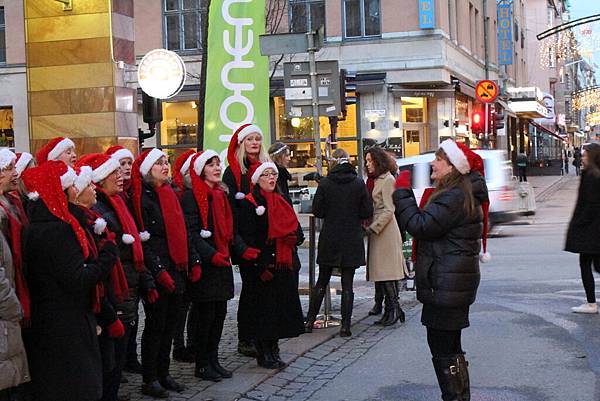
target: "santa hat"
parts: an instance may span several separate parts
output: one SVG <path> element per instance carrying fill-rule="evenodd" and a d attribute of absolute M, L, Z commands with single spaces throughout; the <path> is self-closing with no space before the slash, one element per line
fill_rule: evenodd
<path fill-rule="evenodd" d="M 141 198 L 143 177 L 147 175 L 152 167 L 161 157 L 166 156 L 166 154 L 159 149 L 155 148 L 144 150 L 134 161 L 132 169 L 132 176 L 131 180 L 132 184 L 132 198 L 133 214 L 140 230 L 139 234 L 142 241 L 146 241 L 150 238 L 150 234 L 145 229 L 142 217 L 141 208 Z"/>
<path fill-rule="evenodd" d="M 182 192 L 184 189 L 184 176 L 188 173 L 190 165 L 192 158 L 196 152 L 194 150 L 190 149 L 181 154 L 175 161 L 172 172 L 173 182 Z"/>
<path fill-rule="evenodd" d="M 463 175 L 467 174 L 472 171 L 476 171 L 485 176 L 483 159 L 478 154 L 462 143 L 458 143 L 451 139 L 447 139 L 440 144 L 441 149 L 443 149 L 451 164 Z M 488 222 L 489 208 L 489 200 L 482 201 L 483 216 L 482 251 L 480 255 L 480 261 L 484 263 L 491 261 L 491 254 L 487 250 L 487 237 L 489 226 Z"/>
<path fill-rule="evenodd" d="M 258 126 L 251 124 L 243 124 L 233 134 L 228 147 L 227 154 L 227 161 L 235 180 L 237 192 L 234 197 L 239 200 L 244 198 L 245 195 L 241 192 L 241 167 L 236 157 L 236 153 L 242 141 L 249 135 L 253 133 L 258 133 L 262 139 L 263 134 Z"/>
<path fill-rule="evenodd" d="M 92 168 L 86 165 L 79 165 L 74 168 L 76 175 L 75 181 L 74 179 L 74 184 L 78 192 L 78 193 L 82 192 L 85 188 L 89 186 L 93 179 L 93 173 Z"/>
<path fill-rule="evenodd" d="M 265 162 L 258 166 L 251 178 L 252 183 L 255 184 L 257 183 L 261 175 L 264 171 L 268 169 L 272 169 L 277 173 L 278 173 L 278 169 L 275 163 L 271 162 Z"/>
<path fill-rule="evenodd" d="M 209 209 L 208 198 L 209 186 L 201 179 L 202 172 L 208 160 L 219 156 L 214 150 L 206 150 L 196 153 L 191 160 L 191 164 L 193 167 L 193 174 L 190 172 L 192 184 L 192 191 L 200 212 L 203 225 L 200 234 L 202 238 L 208 238 L 212 236 L 212 232 L 208 231 L 208 217 Z"/>
<path fill-rule="evenodd" d="M 103 153 L 94 153 L 83 156 L 81 159 L 77 161 L 76 166 L 80 167 L 83 166 L 89 166 L 93 171 L 92 178 L 93 182 L 97 184 L 106 178 L 120 167 L 119 161 L 115 158 Z"/>
<path fill-rule="evenodd" d="M 75 148 L 75 144 L 70 138 L 57 137 L 52 139 L 36 153 L 36 160 L 39 165 L 51 160 L 57 160 L 62 153 L 70 148 Z"/>
<path fill-rule="evenodd" d="M 135 158 L 133 154 L 130 150 L 119 145 L 116 145 L 111 147 L 107 149 L 105 153 L 118 161 L 125 158 L 129 158 L 133 161 Z"/>
<path fill-rule="evenodd" d="M 11 151 L 7 148 L 0 148 L 0 170 L 1 170 L 5 168 L 13 161 L 17 159 L 17 158 L 16 154 Z"/>
<path fill-rule="evenodd" d="M 27 152 L 21 152 L 16 154 L 17 159 L 15 166 L 16 171 L 17 169 L 18 176 L 20 176 L 27 167 L 32 160 L 33 159 L 33 155 Z"/>
<path fill-rule="evenodd" d="M 63 162 L 57 161 L 48 161 L 42 165 L 25 170 L 22 177 L 24 183 L 27 190 L 37 194 L 45 204 L 50 213 L 62 221 L 70 225 L 82 249 L 85 260 L 89 255 L 88 243 L 85 232 L 77 220 L 69 211 L 67 197 L 64 190 L 73 185 L 77 176 L 74 170 Z"/>

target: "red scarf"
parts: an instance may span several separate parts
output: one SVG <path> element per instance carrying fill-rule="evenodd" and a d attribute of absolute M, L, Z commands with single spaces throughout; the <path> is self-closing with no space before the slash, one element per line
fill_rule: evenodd
<path fill-rule="evenodd" d="M 253 158 L 247 156 L 247 160 L 249 164 L 246 175 L 246 179 L 248 183 L 249 187 L 249 190 L 251 193 L 254 186 L 255 185 L 251 182 L 251 178 L 254 173 L 258 167 L 262 164 L 261 162 Z"/>
<path fill-rule="evenodd" d="M 11 195 L 7 194 L 5 198 L 15 206 L 20 215 L 18 219 L 9 208 L 0 201 L 0 206 L 4 212 L 8 219 L 10 232 L 9 238 L 15 270 L 15 288 L 16 294 L 21 304 L 23 311 L 23 320 L 29 321 L 31 314 L 31 303 L 29 290 L 25 278 L 22 259 L 21 236 L 23 225 L 28 223 L 23 210 L 20 200 Z M 21 208 L 17 207 L 16 200 L 21 206 Z"/>
<path fill-rule="evenodd" d="M 216 250 L 224 255 L 229 256 L 229 245 L 233 239 L 233 217 L 229 201 L 226 193 L 220 188 L 220 187 L 216 186 L 210 192 L 210 196 L 212 196 L 212 212 L 213 224 L 214 238 L 216 246 Z"/>
<path fill-rule="evenodd" d="M 162 186 L 153 188 L 158 196 L 166 232 L 169 255 L 175 264 L 176 270 L 186 271 L 188 267 L 188 254 L 187 233 L 183 213 L 177 197 L 175 193 L 169 184 L 163 184 Z"/>
<path fill-rule="evenodd" d="M 279 193 L 273 192 L 267 192 L 260 189 L 260 193 L 266 200 L 268 223 L 268 241 L 275 241 L 276 267 L 291 269 L 292 265 L 292 252 L 295 246 L 291 244 L 284 238 L 295 234 L 298 227 L 298 222 L 297 217 L 292 207 Z"/>
<path fill-rule="evenodd" d="M 92 310 L 94 314 L 100 314 L 102 307 L 102 300 L 105 295 L 103 281 L 99 281 L 95 286 L 93 295 L 92 304 Z M 84 229 L 88 244 L 88 254 L 93 260 L 97 259 L 98 255 L 98 250 L 95 243 L 94 238 L 89 229 Z M 90 223 L 93 225 L 93 222 Z"/>
<path fill-rule="evenodd" d="M 123 234 L 128 234 L 134 237 L 134 241 L 131 245 L 134 264 L 134 267 L 137 272 L 141 272 L 145 270 L 143 250 L 138 230 L 134 220 L 121 195 L 117 194 L 110 196 L 100 187 L 96 187 L 97 190 L 105 194 L 111 205 L 115 211 L 122 228 Z"/>
<path fill-rule="evenodd" d="M 427 187 L 424 191 L 421 199 L 419 203 L 419 209 L 423 210 L 425 207 L 428 201 L 435 189 L 435 188 L 431 187 Z M 412 253 L 411 258 L 414 264 L 415 261 L 416 263 L 417 249 L 417 241 L 414 237 L 412 243 Z"/>
<path fill-rule="evenodd" d="M 369 196 L 372 202 L 372 194 L 374 189 L 375 181 L 375 180 L 377 177 L 371 174 L 368 174 L 366 184 L 368 191 Z"/>

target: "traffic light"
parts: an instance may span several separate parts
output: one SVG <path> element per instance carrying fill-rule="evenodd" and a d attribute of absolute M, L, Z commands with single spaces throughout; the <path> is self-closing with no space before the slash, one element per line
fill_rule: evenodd
<path fill-rule="evenodd" d="M 503 112 L 498 112 L 498 110 L 495 114 L 494 126 L 495 130 L 505 129 L 503 128 L 505 127 L 504 120 L 505 116 Z"/>
<path fill-rule="evenodd" d="M 357 100 L 356 93 L 357 88 L 356 81 L 357 76 L 356 72 L 350 72 L 345 69 L 340 69 L 340 91 L 341 101 L 342 115 L 345 117 L 347 113 L 347 106 L 349 105 L 356 104 Z"/>
<path fill-rule="evenodd" d="M 482 111 L 480 110 L 474 110 L 471 114 L 471 132 L 474 134 L 484 133 L 484 116 Z"/>

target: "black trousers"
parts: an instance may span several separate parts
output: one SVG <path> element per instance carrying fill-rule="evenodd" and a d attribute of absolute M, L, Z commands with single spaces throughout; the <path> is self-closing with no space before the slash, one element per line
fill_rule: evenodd
<path fill-rule="evenodd" d="M 138 329 L 139 323 L 139 319 L 136 319 L 134 325 L 131 330 L 128 341 L 126 353 L 126 364 L 133 364 L 138 361 L 137 346 L 138 345 L 137 340 Z"/>
<path fill-rule="evenodd" d="M 142 357 L 143 382 L 148 383 L 152 381 L 166 377 L 169 373 L 171 347 L 177 323 L 177 313 L 180 307 L 182 300 L 182 294 L 167 294 L 161 292 L 160 296 L 154 304 L 145 303 L 144 307 L 146 315 L 145 324 L 141 342 L 142 347 L 141 351 Z"/>
<path fill-rule="evenodd" d="M 196 325 L 194 332 L 195 336 L 194 341 L 196 356 L 196 364 L 199 368 L 207 366 L 211 355 L 216 358 L 218 354 L 218 349 L 222 333 L 227 310 L 227 301 L 212 301 L 207 302 L 192 302 L 192 309 L 197 316 Z"/>
<path fill-rule="evenodd" d="M 433 358 L 444 357 L 463 353 L 461 342 L 461 330 L 440 330 L 427 327 L 427 340 Z"/>
<path fill-rule="evenodd" d="M 125 331 L 123 336 L 119 338 L 113 339 L 114 343 L 114 351 L 115 365 L 113 370 L 109 372 L 104 372 L 103 383 L 103 394 L 102 401 L 116 401 L 117 399 L 123 369 L 127 361 L 127 353 L 129 340 L 134 331 L 137 327 L 137 321 L 133 321 L 129 322 L 123 322 Z"/>
<path fill-rule="evenodd" d="M 333 272 L 334 266 L 324 265 L 319 265 L 319 274 L 315 288 L 325 289 L 329 283 Z M 353 280 L 355 272 L 355 268 L 351 267 L 344 267 L 340 269 L 342 276 L 341 274 L 342 291 L 353 291 Z"/>
<path fill-rule="evenodd" d="M 518 168 L 519 172 L 519 181 L 522 182 L 527 182 L 527 167 L 520 167 Z"/>
<path fill-rule="evenodd" d="M 173 344 L 173 348 L 176 349 L 186 348 L 186 344 L 189 349 L 194 349 L 195 330 L 197 325 L 197 314 L 195 310 L 191 305 L 191 301 L 189 299 L 185 299 L 181 302 Z M 187 335 L 184 339 L 184 332 L 187 328 Z"/>
<path fill-rule="evenodd" d="M 600 254 L 580 254 L 580 259 L 579 257 L 580 265 L 581 275 L 586 296 L 588 303 L 596 303 L 595 290 L 595 283 L 592 270 L 592 263 L 596 272 L 600 273 Z"/>

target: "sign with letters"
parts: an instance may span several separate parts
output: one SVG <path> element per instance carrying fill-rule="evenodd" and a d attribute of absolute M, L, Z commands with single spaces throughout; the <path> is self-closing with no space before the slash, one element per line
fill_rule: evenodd
<path fill-rule="evenodd" d="M 435 0 L 419 0 L 419 29 L 430 29 L 435 28 Z"/>
<path fill-rule="evenodd" d="M 497 4 L 497 23 L 498 28 L 497 32 L 498 42 L 498 65 L 512 65 L 513 61 L 512 15 L 512 1 L 500 0 Z"/>

